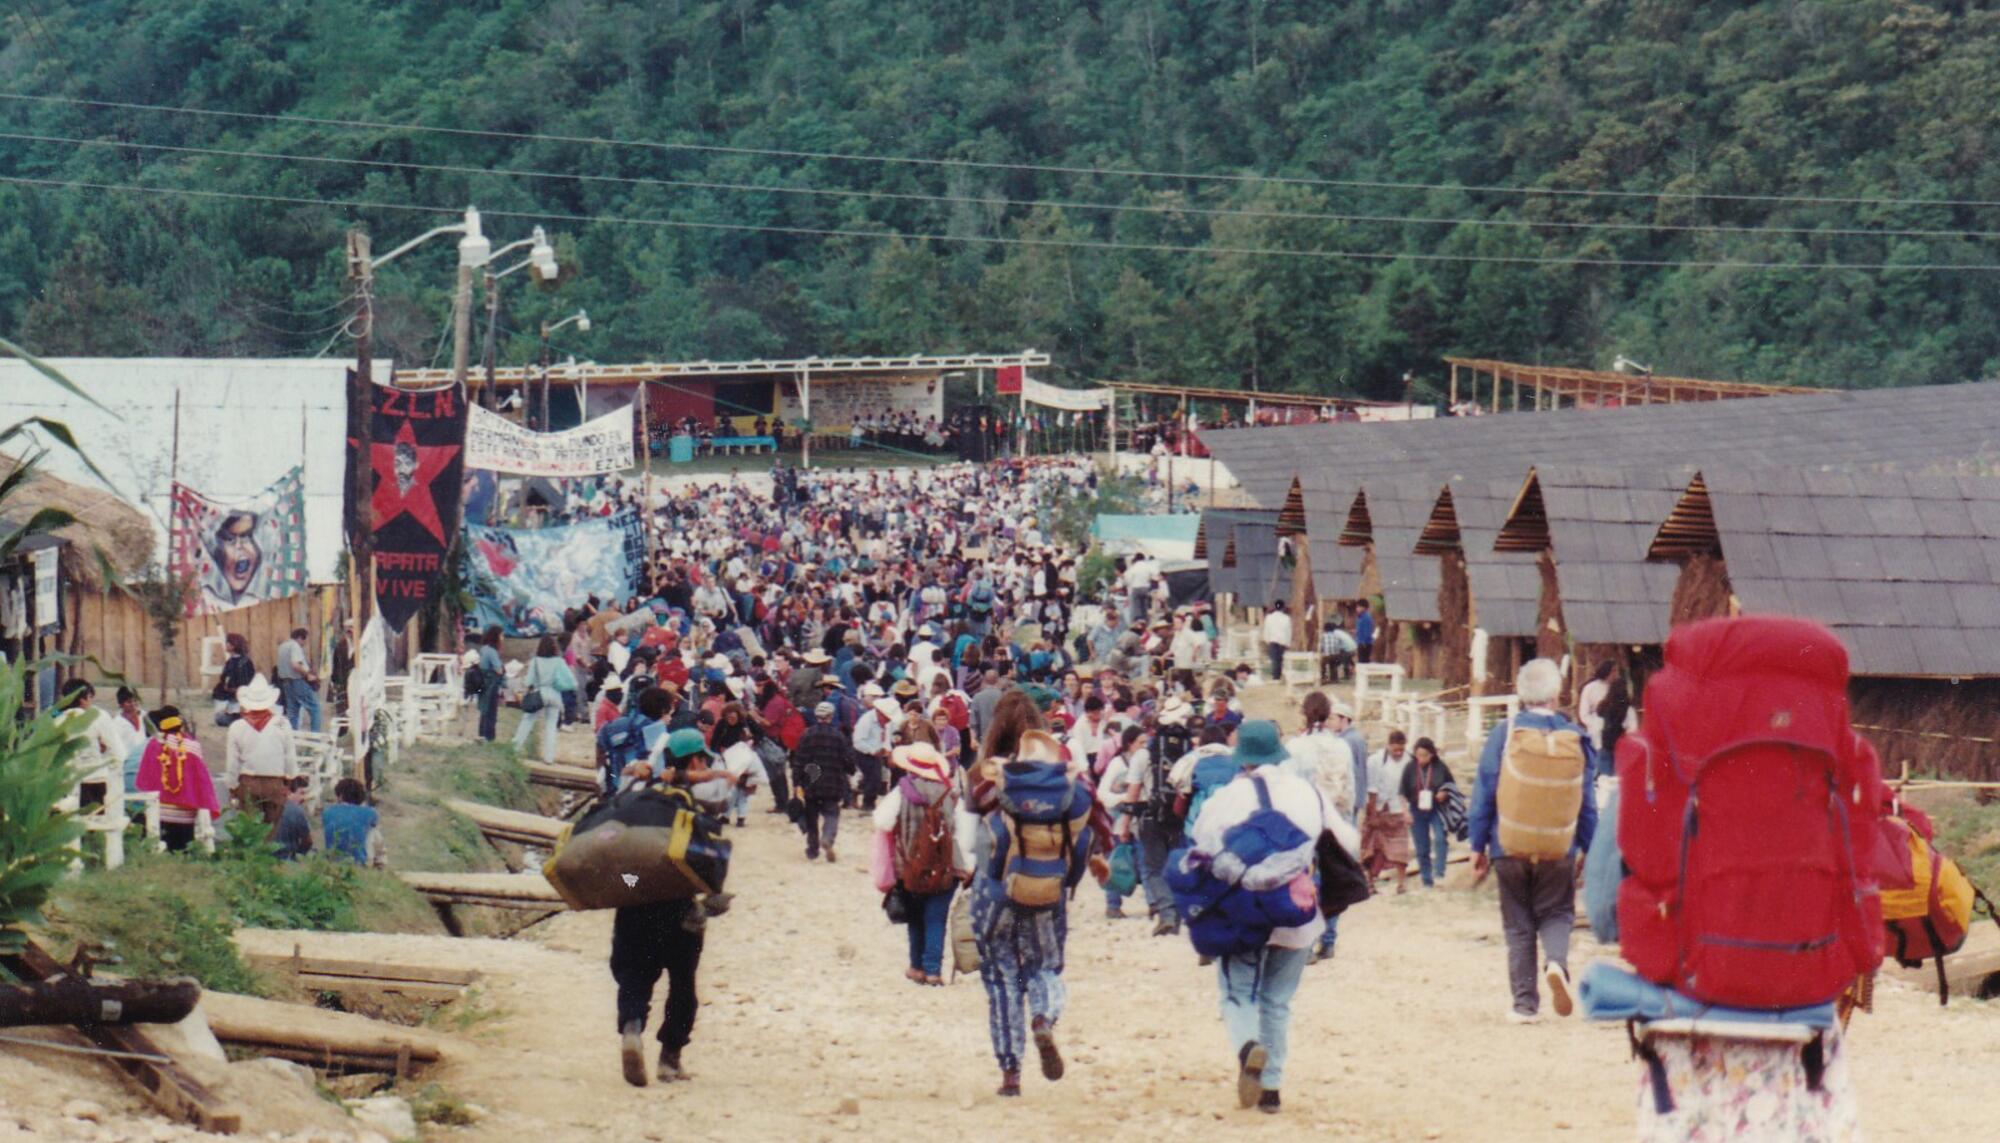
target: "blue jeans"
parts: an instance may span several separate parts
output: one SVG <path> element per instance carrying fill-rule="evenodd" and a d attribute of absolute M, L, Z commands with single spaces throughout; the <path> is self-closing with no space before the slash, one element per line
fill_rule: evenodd
<path fill-rule="evenodd" d="M 488 742 L 493 741 L 497 735 L 497 712 L 500 705 L 501 685 L 499 677 L 489 677 L 480 693 L 479 704 L 479 737 Z"/>
<path fill-rule="evenodd" d="M 909 956 L 909 967 L 933 976 L 941 975 L 943 953 L 948 927 L 949 909 L 955 890 L 947 889 L 943 892 L 926 895 L 905 892 Z"/>
<path fill-rule="evenodd" d="M 542 761 L 550 763 L 554 762 L 558 724 L 562 710 L 561 697 L 554 688 L 542 688 L 543 706 L 534 712 L 524 714 L 514 735 L 513 744 L 517 752 L 525 747 L 533 727 L 539 722 L 542 730 L 540 747 Z"/>
<path fill-rule="evenodd" d="M 740 821 L 746 819 L 750 809 L 751 797 L 741 786 L 731 786 L 729 798 L 730 814 Z"/>
<path fill-rule="evenodd" d="M 285 679 L 281 681 L 283 714 L 295 730 L 321 731 L 321 701 L 316 686 L 304 679 Z M 310 715 L 310 725 L 306 725 L 299 716 L 303 713 Z"/>
<path fill-rule="evenodd" d="M 1411 812 L 1412 820 L 1412 838 L 1423 884 L 1428 888 L 1445 876 L 1449 842 L 1449 836 L 1442 814 L 1436 811 L 1420 811 L 1413 808 Z"/>
<path fill-rule="evenodd" d="M 1178 923 L 1177 909 L 1165 878 L 1167 855 L 1181 840 L 1181 826 L 1171 820 L 1161 821 L 1142 819 L 1136 829 L 1142 884 L 1150 913 L 1171 923 Z"/>
<path fill-rule="evenodd" d="M 1221 1012 L 1233 1050 L 1240 1053 L 1242 1045 L 1255 1040 L 1267 1050 L 1267 1061 L 1261 1075 L 1264 1090 L 1280 1091 L 1287 1050 L 1291 1002 L 1309 958 L 1309 949 L 1266 947 L 1254 952 L 1223 957 L 1217 961 Z"/>

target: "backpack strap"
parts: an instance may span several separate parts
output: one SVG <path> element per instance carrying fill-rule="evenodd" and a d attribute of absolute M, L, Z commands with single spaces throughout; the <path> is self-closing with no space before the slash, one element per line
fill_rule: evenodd
<path fill-rule="evenodd" d="M 1274 810 L 1270 797 L 1266 781 L 1263 776 L 1253 774 L 1252 779 L 1258 800 L 1260 810 L 1267 811 Z"/>

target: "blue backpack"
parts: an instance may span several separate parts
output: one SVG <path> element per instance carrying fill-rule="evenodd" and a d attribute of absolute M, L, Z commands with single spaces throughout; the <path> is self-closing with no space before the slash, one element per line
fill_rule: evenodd
<path fill-rule="evenodd" d="M 1224 753 L 1202 758 L 1196 763 L 1190 778 L 1192 793 L 1185 818 L 1185 831 L 1191 837 L 1194 824 L 1209 796 L 1226 785 L 1244 771 L 1231 754 Z"/>
<path fill-rule="evenodd" d="M 1254 892 L 1236 883 L 1233 877 L 1273 854 L 1298 847 L 1311 839 L 1272 805 L 1264 778 L 1253 776 L 1260 807 L 1223 836 L 1224 855 L 1199 855 L 1190 847 L 1179 848 L 1168 855 L 1166 879 L 1197 952 L 1205 956 L 1227 956 L 1262 949 L 1274 929 L 1306 925 L 1319 908 L 1311 877 L 1303 875 L 1275 888 Z M 1219 874 L 1215 866 L 1219 859 L 1224 868 Z"/>
<path fill-rule="evenodd" d="M 968 607 L 976 615 L 984 615 L 992 611 L 995 600 L 993 588 L 986 580 L 982 579 L 974 584 L 968 596 Z"/>
<path fill-rule="evenodd" d="M 1042 910 L 1059 905 L 1066 887 L 1074 848 L 1073 823 L 1077 789 L 1062 765 L 1011 761 L 1003 766 L 996 813 L 1005 820 L 994 833 L 1000 843 L 998 879 L 1010 903 L 1021 909 Z"/>

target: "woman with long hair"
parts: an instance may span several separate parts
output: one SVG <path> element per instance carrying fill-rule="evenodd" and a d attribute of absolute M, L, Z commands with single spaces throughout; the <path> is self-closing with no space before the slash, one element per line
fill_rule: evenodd
<path fill-rule="evenodd" d="M 1411 747 L 1411 756 L 1401 780 L 1404 798 L 1409 805 L 1412 837 L 1422 885 L 1431 888 L 1445 876 L 1450 837 L 1441 810 L 1442 792 L 1453 783 L 1453 776 L 1432 739 L 1420 736 Z"/>
<path fill-rule="evenodd" d="M 557 726 L 563 710 L 563 690 L 575 690 L 575 681 L 562 657 L 562 650 L 555 635 L 544 635 L 539 642 L 535 656 L 524 673 L 522 702 L 524 715 L 516 730 L 513 745 L 517 753 L 525 747 L 531 732 L 539 721 L 541 727 L 541 758 L 546 763 L 554 763 Z"/>

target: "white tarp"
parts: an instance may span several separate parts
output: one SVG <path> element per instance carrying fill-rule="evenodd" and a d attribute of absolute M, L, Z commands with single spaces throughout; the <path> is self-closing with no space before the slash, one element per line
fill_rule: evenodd
<path fill-rule="evenodd" d="M 0 358 L 0 426 L 38 415 L 66 424 L 108 479 L 111 490 L 144 510 L 156 527 L 156 553 L 166 555 L 176 393 L 181 398 L 179 478 L 221 502 L 256 497 L 296 465 L 303 468 L 308 577 L 315 582 L 331 582 L 343 543 L 341 520 L 347 429 L 345 383 L 351 362 L 341 359 L 58 358 L 50 362 L 104 407 L 100 408 L 63 390 L 18 359 Z M 92 487 L 104 486 L 66 450 L 56 445 L 45 458 L 50 474 Z M 376 380 L 387 383 L 392 363 L 375 361 Z"/>
<path fill-rule="evenodd" d="M 1114 391 L 1108 388 L 1080 390 L 1065 389 L 1036 380 L 1031 377 L 1024 377 L 1022 394 L 1028 402 L 1056 409 L 1077 412 L 1094 411 L 1111 407 L 1114 399 Z"/>
<path fill-rule="evenodd" d="M 631 469 L 635 463 L 635 422 L 630 404 L 567 430 L 543 433 L 531 430 L 477 405 L 471 407 L 466 431 L 465 466 L 515 474 L 549 477 L 569 477 L 619 472 Z"/>

